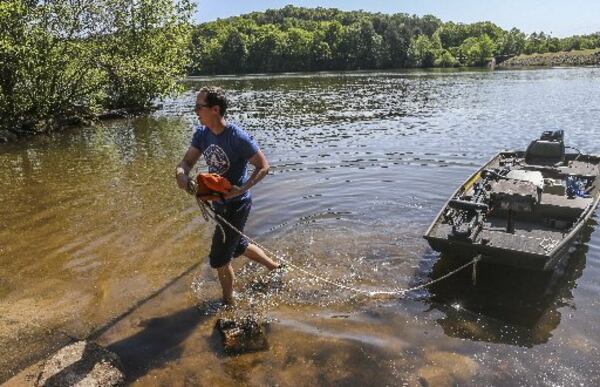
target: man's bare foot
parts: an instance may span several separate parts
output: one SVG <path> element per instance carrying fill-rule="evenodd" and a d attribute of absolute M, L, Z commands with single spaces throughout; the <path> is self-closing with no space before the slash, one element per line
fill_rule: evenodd
<path fill-rule="evenodd" d="M 275 274 L 283 274 L 288 272 L 289 270 L 289 268 L 287 264 L 285 263 L 279 263 L 274 269 L 270 270 L 270 273 Z"/>
<path fill-rule="evenodd" d="M 237 297 L 237 294 L 234 292 L 230 298 L 226 297 L 223 298 L 223 304 L 226 306 L 235 306 Z"/>

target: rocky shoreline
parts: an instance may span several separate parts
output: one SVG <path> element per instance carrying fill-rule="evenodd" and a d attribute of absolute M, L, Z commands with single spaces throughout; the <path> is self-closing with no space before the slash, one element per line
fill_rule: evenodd
<path fill-rule="evenodd" d="M 589 50 L 585 50 L 567 51 L 551 53 L 524 55 L 519 55 L 509 59 L 499 64 L 497 67 L 504 68 L 529 67 L 538 67 L 577 66 L 596 66 L 600 65 L 600 49 L 593 49 Z"/>
<path fill-rule="evenodd" d="M 78 341 L 65 346 L 45 360 L 39 362 L 23 370 L 5 383 L 6 387 L 30 386 L 34 387 L 43 386 L 47 387 L 78 386 L 102 387 L 121 386 L 126 382 L 122 364 L 119 356 L 111 352 L 94 342 L 84 341 Z"/>

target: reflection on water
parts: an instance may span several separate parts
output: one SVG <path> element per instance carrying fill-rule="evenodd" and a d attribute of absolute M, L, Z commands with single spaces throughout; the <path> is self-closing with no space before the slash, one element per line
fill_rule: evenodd
<path fill-rule="evenodd" d="M 480 265 L 477 287 L 471 287 L 469 271 L 427 290 L 415 292 L 402 299 L 371 298 L 323 284 L 296 269 L 277 280 L 242 258 L 235 261 L 240 299 L 236 310 L 224 310 L 216 302 L 220 292 L 215 276 L 204 261 L 213 227 L 204 222 L 194 201 L 175 187 L 172 170 L 191 141 L 194 94 L 191 90 L 171 100 L 151 116 L 105 122 L 101 125 L 28 140 L 0 147 L 0 348 L 0 380 L 71 339 L 93 336 L 122 356 L 133 384 L 272 385 L 407 384 L 598 385 L 599 313 L 600 232 L 592 225 L 553 278 L 533 278 L 523 273 Z M 600 68 L 517 71 L 443 71 L 232 77 L 189 80 L 190 90 L 206 83 L 224 85 L 233 100 L 230 119 L 249 129 L 273 165 L 273 174 L 253 189 L 255 201 L 247 229 L 249 235 L 298 265 L 342 284 L 366 290 L 404 288 L 421 284 L 446 272 L 455 264 L 433 253 L 421 236 L 454 188 L 500 148 L 522 148 L 543 130 L 565 129 L 567 143 L 588 152 L 600 153 L 597 135 Z M 269 351 L 231 357 L 225 355 L 213 328 L 218 316 L 241 316 L 250 313 L 269 320 Z M 200 260 L 204 264 L 186 275 Z"/>
<path fill-rule="evenodd" d="M 444 318 L 437 320 L 448 336 L 524 346 L 547 343 L 562 319 L 560 309 L 573 307 L 573 295 L 572 290 L 585 267 L 587 247 L 593 229 L 592 225 L 586 225 L 579 240 L 563 258 L 555 270 L 549 273 L 518 270 L 512 268 L 478 263 L 475 286 L 472 282 L 472 270 L 466 271 L 445 281 L 436 284 L 429 288 L 431 292 L 430 304 L 446 313 Z M 452 269 L 454 265 L 448 261 L 452 258 L 441 256 L 434 266 L 430 276 L 435 278 Z"/>

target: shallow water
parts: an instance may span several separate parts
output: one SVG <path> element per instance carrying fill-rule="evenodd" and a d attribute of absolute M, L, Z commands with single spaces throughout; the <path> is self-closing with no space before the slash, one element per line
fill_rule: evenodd
<path fill-rule="evenodd" d="M 216 308 L 219 287 L 205 260 L 212 228 L 203 220 L 193 200 L 175 187 L 173 170 L 188 145 L 192 132 L 194 95 L 191 89 L 150 116 L 116 121 L 0 147 L 0 345 L 0 380 L 70 339 L 91 336 L 121 355 L 130 381 L 140 385 L 226 385 L 241 383 L 256 385 L 417 384 L 423 379 L 435 384 L 554 385 L 599 384 L 599 311 L 600 234 L 595 217 L 552 276 L 539 276 L 508 269 L 480 265 L 475 288 L 469 269 L 428 289 L 408 294 L 404 299 L 372 298 L 324 284 L 295 269 L 286 274 L 282 284 L 275 283 L 259 268 L 237 259 L 239 306 L 235 311 Z M 274 168 L 271 175 L 254 189 L 254 206 L 247 229 L 249 235 L 295 264 L 350 287 L 369 291 L 413 287 L 447 272 L 457 265 L 432 251 L 421 237 L 447 198 L 464 179 L 501 148 L 521 149 L 544 130 L 565 129 L 567 143 L 588 153 L 599 153 L 600 68 L 488 71 L 393 72 L 204 78 L 189 80 L 190 89 L 207 83 L 225 86 L 233 100 L 229 118 L 245 127 L 257 140 Z M 213 327 L 218 317 L 235 317 L 254 312 L 269 321 L 269 351 L 226 357 Z"/>

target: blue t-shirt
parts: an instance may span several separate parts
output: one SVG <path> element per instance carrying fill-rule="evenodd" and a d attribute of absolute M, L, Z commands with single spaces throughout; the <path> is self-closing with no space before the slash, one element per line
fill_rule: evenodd
<path fill-rule="evenodd" d="M 248 179 L 247 172 L 248 160 L 258 152 L 259 147 L 249 134 L 240 128 L 232 124 L 228 123 L 220 134 L 215 135 L 206 126 L 199 126 L 195 132 L 192 139 L 191 145 L 200 150 L 202 153 L 210 173 L 216 173 L 228 179 L 231 184 L 238 186 L 245 184 Z M 246 193 L 234 199 L 240 199 L 249 197 L 249 192 L 244 192 Z"/>

